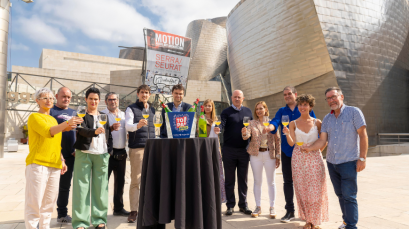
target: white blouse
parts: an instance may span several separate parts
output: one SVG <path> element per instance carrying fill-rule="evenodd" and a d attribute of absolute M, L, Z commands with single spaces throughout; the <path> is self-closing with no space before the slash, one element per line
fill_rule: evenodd
<path fill-rule="evenodd" d="M 82 150 L 83 153 L 96 154 L 103 154 L 108 152 L 106 140 L 105 133 L 102 133 L 97 136 L 98 137 L 94 137 L 93 136 L 92 141 L 88 150 Z M 98 116 L 96 115 L 92 115 L 94 119 L 94 123 L 93 128 L 96 129 L 103 126 L 98 122 Z"/>

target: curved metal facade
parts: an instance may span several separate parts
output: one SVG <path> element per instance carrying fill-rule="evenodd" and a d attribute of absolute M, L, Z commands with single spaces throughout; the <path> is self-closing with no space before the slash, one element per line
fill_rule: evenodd
<path fill-rule="evenodd" d="M 189 79 L 206 81 L 211 79 L 220 74 L 224 75 L 227 68 L 227 42 L 225 25 L 227 17 L 221 17 L 219 18 L 197 20 L 190 22 L 187 28 L 186 37 L 192 38 L 192 44 L 191 59 L 189 71 Z"/>
<path fill-rule="evenodd" d="M 259 100 L 266 100 L 274 113 L 284 103 L 281 92 L 285 85 L 295 85 L 299 93 L 312 93 L 317 99 L 317 105 L 314 109 L 322 119 L 329 110 L 323 95 L 326 88 L 330 86 L 338 86 L 343 90 L 346 104 L 361 108 L 366 118 L 371 145 L 376 144 L 376 133 L 409 132 L 409 122 L 407 118 L 409 114 L 409 3 L 405 0 L 346 0 L 342 1 L 326 0 L 300 0 L 284 1 L 280 0 L 260 1 L 250 1 L 242 0 L 230 13 L 226 24 L 228 43 L 228 57 L 233 89 L 242 89 L 249 107 Z"/>

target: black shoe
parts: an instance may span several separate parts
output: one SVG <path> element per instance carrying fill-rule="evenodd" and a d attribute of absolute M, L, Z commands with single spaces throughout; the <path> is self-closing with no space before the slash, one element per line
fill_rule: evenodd
<path fill-rule="evenodd" d="M 242 211 L 244 214 L 251 215 L 252 211 L 246 206 L 245 208 L 241 208 L 239 209 L 241 213 Z"/>
<path fill-rule="evenodd" d="M 225 214 L 226 215 L 232 215 L 234 211 L 234 209 L 232 208 L 227 208 L 227 210 Z"/>
<path fill-rule="evenodd" d="M 103 226 L 99 226 L 99 225 L 95 228 L 97 229 L 105 229 L 106 227 L 105 223 Z"/>
<path fill-rule="evenodd" d="M 281 222 L 287 223 L 294 219 L 295 217 L 294 212 L 288 212 L 288 210 L 284 217 L 281 218 Z"/>
<path fill-rule="evenodd" d="M 115 216 L 129 216 L 130 212 L 129 212 L 124 209 L 123 209 L 119 211 L 114 211 L 113 214 Z"/>

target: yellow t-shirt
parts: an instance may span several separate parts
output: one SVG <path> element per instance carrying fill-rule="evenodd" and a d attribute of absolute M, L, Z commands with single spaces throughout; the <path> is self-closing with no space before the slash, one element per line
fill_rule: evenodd
<path fill-rule="evenodd" d="M 58 124 L 55 118 L 49 115 L 42 114 L 38 113 L 32 113 L 29 117 L 27 122 L 29 138 L 29 154 L 26 159 L 26 165 L 34 163 L 40 165 L 62 169 L 61 152 L 61 144 L 62 134 L 61 132 L 57 134 L 52 137 L 50 134 L 50 127 L 58 125 Z"/>

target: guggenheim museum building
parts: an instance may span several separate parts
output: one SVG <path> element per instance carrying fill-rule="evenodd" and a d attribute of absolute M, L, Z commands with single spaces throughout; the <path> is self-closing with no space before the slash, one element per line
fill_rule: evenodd
<path fill-rule="evenodd" d="M 194 21 L 189 24 L 186 36 L 193 38 L 195 44 L 189 75 L 202 80 L 224 80 L 229 92 L 238 89 L 243 90 L 245 99 L 244 105 L 252 109 L 257 101 L 265 101 L 269 107 L 271 118 L 280 107 L 285 105 L 282 93 L 284 87 L 288 85 L 295 86 L 299 94 L 306 93 L 312 94 L 316 99 L 314 110 L 320 120 L 331 110 L 325 100 L 324 92 L 328 87 L 337 86 L 343 90 L 346 105 L 359 107 L 365 115 L 370 145 L 377 145 L 378 133 L 409 133 L 409 1 L 405 0 L 241 0 L 231 11 L 227 17 Z"/>

